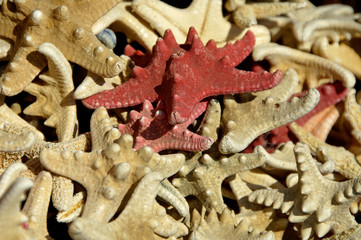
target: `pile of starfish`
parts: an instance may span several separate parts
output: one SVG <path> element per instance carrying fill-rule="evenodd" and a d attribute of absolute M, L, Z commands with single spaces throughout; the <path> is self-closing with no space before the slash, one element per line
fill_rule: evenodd
<path fill-rule="evenodd" d="M 352 6 L 333 4 L 317 7 L 307 0 L 254 2 L 243 0 L 194 0 L 189 2 L 150 0 L 65 1 L 61 0 L 0 0 L 0 205 L 0 228 L 6 239 L 198 239 L 361 239 L 360 227 L 356 216 L 361 209 L 361 97 L 356 81 L 361 79 L 361 15 L 354 12 Z"/>

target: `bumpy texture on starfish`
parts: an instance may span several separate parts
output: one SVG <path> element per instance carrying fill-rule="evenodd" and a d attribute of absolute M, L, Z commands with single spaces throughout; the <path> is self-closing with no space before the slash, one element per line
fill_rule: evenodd
<path fill-rule="evenodd" d="M 92 32 L 91 28 L 97 19 L 112 8 L 120 0 L 115 0 L 103 2 L 85 1 L 67 1 L 66 5 L 62 5 L 56 0 L 47 1 L 32 0 L 28 1 L 5 1 L 0 7 L 0 37 L 8 39 L 14 42 L 14 50 L 9 63 L 5 72 L 0 79 L 1 92 L 6 95 L 14 95 L 22 91 L 46 65 L 45 58 L 35 51 L 41 43 L 48 42 L 53 43 L 64 55 L 69 61 L 76 63 L 93 72 L 106 77 L 111 77 L 117 75 L 120 71 L 124 69 L 125 60 L 117 56 L 109 49 L 105 48 Z M 93 13 L 88 15 L 81 14 L 86 11 L 90 11 Z M 12 31 L 16 28 L 19 31 Z"/>
<path fill-rule="evenodd" d="M 359 198 L 361 191 L 361 179 L 357 178 L 343 182 L 337 182 L 329 180 L 320 174 L 315 161 L 312 157 L 310 151 L 306 145 L 298 143 L 294 150 L 297 162 L 298 174 L 299 181 L 296 185 L 288 189 L 274 190 L 265 189 L 257 190 L 248 197 L 251 202 L 255 202 L 278 209 L 280 208 L 283 212 L 289 212 L 289 216 L 288 220 L 293 223 L 301 223 L 301 235 L 302 239 L 309 239 L 315 232 L 318 237 L 322 237 L 327 234 L 331 229 L 336 234 L 356 226 L 357 223 L 351 214 L 349 208 L 352 202 Z"/>
<path fill-rule="evenodd" d="M 101 106 L 108 108 L 117 108 L 138 105 L 146 100 L 153 101 L 159 98 L 165 102 L 169 123 L 173 125 L 187 121 L 195 106 L 199 102 L 205 97 L 223 94 L 239 93 L 253 91 L 259 91 L 273 87 L 281 81 L 283 75 L 279 70 L 272 74 L 266 72 L 260 73 L 242 71 L 234 68 L 237 65 L 251 52 L 254 44 L 254 36 L 252 32 L 248 32 L 243 39 L 238 41 L 234 44 L 228 44 L 222 48 L 217 48 L 214 41 L 209 41 L 205 48 L 194 28 L 190 28 L 186 42 L 183 46 L 179 46 L 175 40 L 171 31 L 167 30 L 163 39 L 158 39 L 151 62 L 145 68 L 135 67 L 133 70 L 135 76 L 127 82 L 119 86 L 113 90 L 106 91 L 83 100 L 83 102 L 87 107 L 94 108 Z"/>
<path fill-rule="evenodd" d="M 134 147 L 137 150 L 143 146 L 147 146 L 152 148 L 155 153 L 165 149 L 177 149 L 191 151 L 202 151 L 207 149 L 212 145 L 213 141 L 211 138 L 200 136 L 186 129 L 198 116 L 200 116 L 205 110 L 208 102 L 202 102 L 197 105 L 191 115 L 188 121 L 180 124 L 173 125 L 169 125 L 163 103 L 159 101 L 157 108 L 154 110 L 152 105 L 147 99 L 143 104 L 141 113 L 134 110 L 132 110 L 129 115 L 129 122 L 126 124 L 119 124 L 118 128 L 121 134 L 129 134 L 133 136 L 135 140 Z"/>

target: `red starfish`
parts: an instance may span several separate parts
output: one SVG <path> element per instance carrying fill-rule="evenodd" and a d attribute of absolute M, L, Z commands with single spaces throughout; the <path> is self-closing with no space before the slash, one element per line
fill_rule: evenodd
<path fill-rule="evenodd" d="M 188 130 L 187 127 L 198 117 L 204 112 L 208 103 L 203 101 L 197 104 L 189 120 L 181 124 L 173 125 L 169 124 L 166 117 L 165 107 L 163 103 L 159 102 L 155 110 L 150 101 L 145 100 L 142 107 L 142 110 L 139 112 L 132 110 L 129 117 L 130 119 L 128 123 L 124 124 L 119 124 L 118 128 L 121 134 L 131 134 L 134 138 L 134 149 L 137 150 L 144 146 L 148 146 L 152 148 L 155 153 L 165 149 L 175 149 L 191 151 L 203 151 L 209 148 L 214 142 L 211 138 L 200 136 Z"/>
<path fill-rule="evenodd" d="M 307 114 L 300 118 L 295 121 L 298 125 L 302 126 L 312 117 L 323 110 L 332 105 L 334 105 L 341 101 L 347 94 L 349 89 L 344 87 L 341 82 L 337 81 L 336 82 L 322 85 L 316 88 L 320 94 L 320 98 L 319 102 L 314 109 L 313 109 Z M 254 147 L 260 145 L 264 147 L 268 152 L 273 152 L 276 146 L 282 143 L 289 141 L 297 142 L 297 140 L 288 127 L 290 123 L 274 129 L 266 133 L 261 135 L 252 142 L 243 152 L 246 153 L 253 152 Z M 302 97 L 306 91 L 292 95 L 298 97 Z"/>
<path fill-rule="evenodd" d="M 163 39 L 158 39 L 153 51 L 153 57 L 147 66 L 144 68 L 137 66 L 133 69 L 134 77 L 125 83 L 112 90 L 105 91 L 83 100 L 84 105 L 90 108 L 96 108 L 103 105 L 107 108 L 118 108 L 137 105 L 147 100 L 152 101 L 159 99 L 164 101 L 167 109 L 169 123 L 173 125 L 187 121 L 196 104 L 206 97 L 214 95 L 224 94 L 239 93 L 251 91 L 259 91 L 274 87 L 282 80 L 282 74 L 279 70 L 273 74 L 267 72 L 261 73 L 247 72 L 233 68 L 245 59 L 252 50 L 255 40 L 254 36 L 252 32 L 247 32 L 243 39 L 237 41 L 233 44 L 229 43 L 222 48 L 217 48 L 215 42 L 211 40 L 204 47 L 194 28 L 190 28 L 185 44 L 180 46 L 176 41 L 170 29 L 166 31 Z"/>

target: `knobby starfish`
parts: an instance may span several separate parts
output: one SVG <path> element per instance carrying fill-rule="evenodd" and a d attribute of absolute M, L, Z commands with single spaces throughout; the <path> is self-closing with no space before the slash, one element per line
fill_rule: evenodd
<path fill-rule="evenodd" d="M 1 93 L 10 96 L 20 93 L 46 65 L 46 59 L 36 52 L 39 45 L 45 42 L 49 42 L 53 44 L 64 54 L 65 58 L 72 62 L 76 63 L 93 72 L 105 77 L 112 77 L 116 75 L 125 68 L 125 60 L 117 56 L 109 49 L 105 48 L 92 32 L 92 26 L 96 21 L 100 17 L 120 1 L 114 0 L 105 2 L 83 1 L 58 1 L 54 0 L 48 1 L 31 0 L 29 1 L 5 1 L 0 7 L 0 37 L 11 40 L 14 44 L 14 50 L 10 57 L 10 62 L 0 80 Z M 84 16 L 83 12 L 92 12 Z"/>
<path fill-rule="evenodd" d="M 348 93 L 348 89 L 343 86 L 340 82 L 336 81 L 335 83 L 326 84 L 316 88 L 320 94 L 320 98 L 319 102 L 309 113 L 298 119 L 293 121 L 302 126 L 307 123 L 308 120 L 315 115 L 328 107 L 333 105 L 341 101 Z M 274 147 L 281 143 L 287 142 L 288 141 L 295 140 L 291 133 L 289 129 L 289 124 L 279 127 L 274 129 L 265 134 L 261 135 L 246 148 L 243 152 L 252 152 L 254 146 L 261 145 L 267 149 L 267 151 L 274 152 Z M 299 97 L 305 94 L 304 92 L 293 95 Z"/>
<path fill-rule="evenodd" d="M 200 136 L 186 129 L 198 116 L 199 116 L 204 112 L 207 106 L 207 102 L 200 102 L 195 108 L 188 121 L 181 124 L 170 125 L 167 120 L 164 104 L 160 101 L 155 110 L 151 103 L 147 99 L 143 104 L 141 112 L 139 112 L 132 110 L 129 115 L 129 122 L 126 124 L 119 124 L 118 128 L 121 134 L 129 134 L 133 136 L 135 140 L 134 147 L 137 150 L 144 146 L 147 146 L 152 148 L 155 153 L 165 149 L 177 149 L 191 151 L 202 151 L 207 149 L 212 145 L 213 141 L 211 138 Z"/>
<path fill-rule="evenodd" d="M 194 28 L 190 28 L 187 39 L 184 45 L 178 45 L 171 30 L 167 30 L 163 39 L 158 39 L 153 51 L 153 57 L 148 65 L 144 68 L 136 66 L 133 70 L 134 77 L 125 83 L 112 90 L 105 91 L 83 100 L 84 105 L 90 108 L 96 108 L 103 105 L 107 108 L 118 108 L 137 105 L 147 100 L 152 101 L 159 99 L 165 102 L 169 123 L 173 125 L 187 121 L 196 105 L 203 99 L 209 96 L 224 94 L 229 94 L 263 90 L 271 88 L 278 84 L 282 78 L 282 74 L 279 70 L 272 74 L 267 72 L 259 73 L 242 71 L 234 68 L 250 53 L 254 45 L 254 36 L 251 32 L 247 32 L 243 39 L 233 44 L 230 43 L 222 48 L 217 48 L 215 41 L 209 41 L 205 47 Z"/>

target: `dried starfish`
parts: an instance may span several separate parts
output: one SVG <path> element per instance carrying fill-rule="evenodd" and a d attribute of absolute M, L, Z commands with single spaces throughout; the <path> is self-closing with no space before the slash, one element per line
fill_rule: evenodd
<path fill-rule="evenodd" d="M 3 231 L 2 237 L 9 239 L 45 239 L 51 239 L 48 234 L 46 222 L 47 218 L 47 212 L 49 204 L 52 186 L 51 175 L 47 172 L 41 172 L 36 179 L 34 183 L 30 180 L 26 178 L 20 178 L 19 175 L 21 172 L 26 170 L 26 166 L 21 163 L 14 163 L 6 169 L 6 171 L 1 175 L 0 182 L 1 187 L 0 192 L 0 198 L 1 202 L 0 207 L 0 227 Z M 20 205 L 26 191 L 30 189 L 32 188 L 22 210 L 20 212 Z"/>
<path fill-rule="evenodd" d="M 4 39 L 0 38 L 0 60 L 3 61 L 1 60 L 6 60 L 8 58 L 9 54 L 13 47 L 11 43 L 8 41 Z"/>
<path fill-rule="evenodd" d="M 333 105 L 341 101 L 346 95 L 348 91 L 340 82 L 336 81 L 335 83 L 331 84 L 326 84 L 319 87 L 317 89 L 320 94 L 320 99 L 318 104 L 307 114 L 300 118 L 294 121 L 298 124 L 302 126 L 311 118 L 328 107 Z M 288 124 L 277 128 L 273 129 L 267 133 L 259 136 L 256 140 L 249 145 L 245 152 L 250 152 L 252 148 L 258 145 L 261 145 L 267 149 L 267 151 L 273 151 L 275 146 L 281 143 L 287 142 L 293 140 L 295 140 L 292 136 L 289 131 Z M 306 92 L 294 94 L 299 97 L 306 93 Z"/>
<path fill-rule="evenodd" d="M 317 39 L 314 43 L 312 47 L 312 52 L 320 56 L 335 62 L 340 65 L 349 70 L 359 79 L 361 78 L 361 70 L 358 68 L 361 64 L 361 58 L 359 54 L 345 42 L 336 42 L 330 43 L 327 37 L 322 37 Z"/>
<path fill-rule="evenodd" d="M 71 67 L 69 63 L 59 50 L 52 43 L 44 43 L 39 46 L 38 51 L 47 57 L 49 71 L 39 76 L 42 82 L 30 83 L 24 90 L 37 97 L 37 101 L 24 109 L 24 114 L 35 116 L 39 116 L 48 119 L 43 123 L 47 126 L 56 128 L 57 137 L 59 142 L 69 140 L 76 136 L 78 131 L 78 124 L 75 101 L 72 95 L 74 88 Z"/>
<path fill-rule="evenodd" d="M 237 103 L 235 99 L 227 96 L 224 101 L 225 107 L 222 116 L 222 121 L 224 133 L 219 145 L 219 151 L 225 154 L 239 152 L 245 149 L 255 138 L 264 133 L 282 125 L 286 124 L 299 118 L 311 111 L 315 107 L 319 100 L 319 94 L 317 90 L 311 89 L 303 98 L 293 98 L 289 103 L 287 101 L 293 93 L 298 81 L 297 75 L 294 70 L 288 70 L 282 82 L 277 86 L 269 90 L 257 92 L 247 96 L 243 96 L 249 101 L 245 102 Z"/>
<path fill-rule="evenodd" d="M 1 138 L 0 145 L 0 151 L 3 152 L 12 152 L 17 151 L 24 150 L 31 147 L 35 142 L 36 141 L 36 137 L 34 133 L 30 132 L 24 133 L 20 135 L 12 134 L 2 130 L 0 130 L 0 140 Z"/>
<path fill-rule="evenodd" d="M 268 3 L 263 2 L 259 3 L 250 3 L 239 5 L 233 10 L 230 10 L 233 12 L 232 15 L 233 20 L 236 25 L 242 28 L 246 28 L 251 26 L 257 24 L 257 19 L 270 17 L 275 16 L 289 12 L 290 12 L 296 9 L 302 8 L 306 6 L 306 2 L 278 2 Z"/>
<path fill-rule="evenodd" d="M 318 159 L 324 162 L 332 161 L 334 166 L 334 170 L 349 179 L 361 177 L 361 166 L 356 159 L 354 155 L 343 147 L 339 147 L 333 146 L 322 141 L 306 131 L 295 123 L 292 123 L 290 126 L 291 131 L 295 134 L 299 141 L 309 146 L 312 154 L 316 155 Z"/>
<path fill-rule="evenodd" d="M 201 151 L 206 150 L 213 144 L 213 140 L 208 137 L 203 137 L 188 130 L 187 127 L 199 116 L 205 111 L 208 102 L 202 102 L 197 105 L 188 121 L 180 124 L 170 125 L 168 122 L 164 104 L 160 101 L 155 110 L 151 104 L 147 99 L 142 106 L 142 110 L 139 112 L 132 110 L 129 115 L 129 122 L 125 124 L 119 124 L 118 129 L 121 134 L 131 134 L 135 140 L 134 143 L 134 149 L 137 150 L 145 146 L 151 147 L 154 152 L 158 152 L 167 149 L 177 149 L 191 151 Z"/>
<path fill-rule="evenodd" d="M 356 101 L 355 93 L 355 89 L 352 89 L 347 96 L 345 100 L 344 107 L 344 112 L 342 116 L 344 120 L 345 124 L 347 124 L 350 131 L 349 131 L 355 140 L 359 143 L 361 143 L 361 124 L 360 120 L 361 112 L 361 107 Z"/>
<path fill-rule="evenodd" d="M 357 226 L 357 223 L 349 210 L 349 205 L 359 197 L 361 190 L 361 179 L 357 178 L 343 182 L 337 182 L 329 180 L 322 176 L 317 167 L 315 161 L 311 156 L 310 151 L 306 145 L 297 144 L 294 150 L 296 155 L 299 179 L 298 184 L 291 188 L 278 190 L 257 190 L 250 195 L 248 199 L 252 202 L 256 202 L 267 206 L 271 206 L 276 209 L 281 208 L 282 212 L 286 212 L 290 211 L 288 219 L 293 223 L 301 223 L 301 228 L 300 230 L 302 239 L 309 239 L 315 230 L 317 237 L 322 237 L 331 230 L 336 234 L 338 234 L 353 227 Z M 321 190 L 324 194 L 318 194 Z"/>
<path fill-rule="evenodd" d="M 284 71 L 290 68 L 294 68 L 297 72 L 299 76 L 299 87 L 297 88 L 297 92 L 324 84 L 321 79 L 327 78 L 327 82 L 338 80 L 341 81 L 346 88 L 352 88 L 355 84 L 355 77 L 351 72 L 331 61 L 317 56 L 284 46 L 279 45 L 275 43 L 269 43 L 267 44 L 263 44 L 255 47 L 252 53 L 252 58 L 256 61 L 266 60 L 270 62 L 271 66 L 270 71 L 274 71 L 276 69 L 280 69 Z"/>
<path fill-rule="evenodd" d="M 130 187 L 150 170 L 156 171 L 167 177 L 175 173 L 183 164 L 184 160 L 184 156 L 180 154 L 166 155 L 161 156 L 155 153 L 148 147 L 144 147 L 136 151 L 132 151 L 133 143 L 133 138 L 126 134 L 117 139 L 113 139 L 110 144 L 99 149 L 99 145 L 93 145 L 90 153 L 79 151 L 75 153 L 68 151 L 59 152 L 50 150 L 42 150 L 40 160 L 44 167 L 60 175 L 68 177 L 84 186 L 87 192 L 87 198 L 82 215 L 85 217 L 94 217 L 99 221 L 107 221 L 114 215 L 126 193 L 127 193 Z M 106 109 L 100 108 L 95 111 L 105 115 Z M 107 131 L 110 134 L 116 130 L 113 128 Z M 52 160 L 57 158 L 57 162 Z"/>
<path fill-rule="evenodd" d="M 195 0 L 185 9 L 178 9 L 158 0 L 136 0 L 132 2 L 132 7 L 135 12 L 155 29 L 159 34 L 163 34 L 166 29 L 171 29 L 174 33 L 175 37 L 178 42 L 185 41 L 189 27 L 194 26 L 199 33 L 200 38 L 205 42 L 212 39 L 221 47 L 229 41 L 235 41 L 238 39 L 242 38 L 245 32 L 240 28 L 232 24 L 223 17 L 221 0 Z"/>
<path fill-rule="evenodd" d="M 233 212 L 229 211 L 228 209 L 224 209 L 218 219 L 216 211 L 212 209 L 205 220 L 205 217 L 200 215 L 197 210 L 193 211 L 192 221 L 193 225 L 196 225 L 195 230 L 191 233 L 190 238 L 192 240 L 208 240 L 225 239 L 234 240 L 238 239 L 261 240 L 274 240 L 275 238 L 273 232 L 267 231 L 261 232 L 260 230 L 256 229 L 249 231 L 250 226 L 247 225 L 246 221 L 242 221 L 236 225 L 236 220 Z"/>
<path fill-rule="evenodd" d="M 229 157 L 225 157 L 215 160 L 209 154 L 204 154 L 200 160 L 201 164 L 195 166 L 193 170 L 184 177 L 177 178 L 173 179 L 172 183 L 184 196 L 195 195 L 209 211 L 213 208 L 220 214 L 226 206 L 223 201 L 221 187 L 222 183 L 224 179 L 239 172 L 255 168 L 263 164 L 265 160 L 263 155 L 259 153 L 255 153 L 253 154 L 235 154 Z M 185 174 L 184 170 L 181 174 Z"/>
<path fill-rule="evenodd" d="M 164 40 L 159 38 L 154 49 L 153 58 L 146 68 L 136 67 L 133 69 L 135 77 L 123 84 L 112 90 L 104 92 L 83 100 L 84 105 L 92 108 L 103 106 L 110 108 L 116 108 L 136 105 L 142 103 L 144 100 L 155 101 L 158 97 L 165 102 L 168 116 L 168 120 L 172 125 L 186 121 L 190 115 L 195 105 L 204 98 L 213 95 L 252 91 L 257 91 L 270 88 L 276 85 L 281 79 L 282 74 L 278 71 L 273 74 L 265 73 L 260 74 L 238 70 L 233 67 L 239 63 L 248 55 L 251 50 L 254 43 L 254 37 L 252 33 L 247 33 L 243 39 L 238 41 L 234 45 L 229 44 L 220 49 L 216 48 L 214 41 L 209 42 L 205 48 L 197 35 L 195 28 L 191 28 L 184 48 L 188 47 L 190 51 L 186 51 L 177 44 L 171 31 L 169 29 L 165 34 Z M 196 68 L 197 65 L 204 63 L 204 67 Z M 137 94 L 135 97 L 132 89 L 137 89 Z M 189 76 L 191 69 L 194 74 L 193 76 Z M 166 66 L 166 61 L 170 62 L 170 66 Z M 210 83 L 213 88 L 207 88 Z M 210 68 L 204 68 L 207 64 Z M 209 82 L 211 78 L 213 82 Z"/>
<path fill-rule="evenodd" d="M 82 217 L 77 219 L 69 226 L 69 232 L 73 239 L 78 240 L 93 240 L 101 238 L 106 240 L 117 239 L 138 239 L 140 235 L 144 239 L 155 239 L 154 231 L 161 235 L 167 235 L 164 237 L 178 237 L 187 234 L 188 230 L 184 225 L 175 221 L 168 216 L 163 208 L 159 208 L 155 202 L 155 198 L 157 194 L 157 189 L 162 178 L 161 174 L 154 172 L 152 172 L 142 177 L 124 209 L 116 219 L 109 223 L 100 222 L 98 218 Z"/>
<path fill-rule="evenodd" d="M 106 27 L 111 26 L 112 30 L 116 32 L 124 32 L 128 38 L 132 41 L 136 41 L 144 47 L 147 51 L 151 51 L 158 37 L 158 35 L 152 30 L 150 26 L 139 18 L 134 12 L 131 7 L 132 3 L 131 1 L 125 1 L 123 0 L 113 7 L 106 13 L 97 20 L 92 27 L 92 31 L 97 34 Z"/>
<path fill-rule="evenodd" d="M 37 0 L 32 0 L 24 2 L 16 1 L 13 3 L 6 1 L 1 5 L 0 22 L 0 36 L 14 42 L 14 50 L 11 56 L 11 60 L 5 72 L 0 79 L 1 92 L 6 95 L 11 96 L 21 92 L 35 77 L 46 65 L 45 59 L 35 51 L 39 45 L 45 42 L 51 42 L 64 54 L 65 58 L 72 62 L 76 63 L 93 72 L 105 77 L 112 77 L 116 75 L 125 68 L 126 61 L 123 58 L 116 55 L 110 50 L 103 47 L 101 43 L 92 32 L 91 28 L 98 18 L 107 12 L 119 2 L 119 0 L 100 2 L 84 1 L 80 2 L 74 1 L 68 2 L 64 5 L 55 0 L 44 2 Z M 85 16 L 82 13 L 88 11 L 93 13 Z M 20 30 L 13 31 L 15 27 Z"/>

